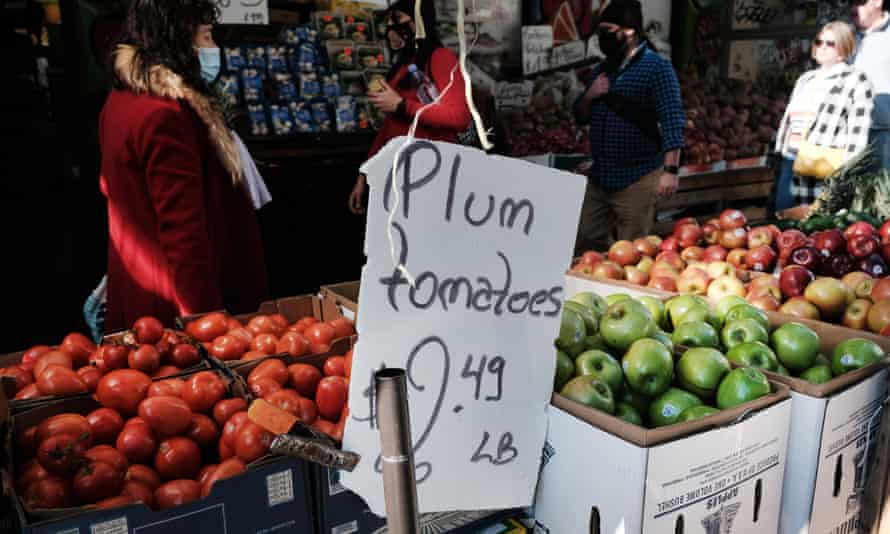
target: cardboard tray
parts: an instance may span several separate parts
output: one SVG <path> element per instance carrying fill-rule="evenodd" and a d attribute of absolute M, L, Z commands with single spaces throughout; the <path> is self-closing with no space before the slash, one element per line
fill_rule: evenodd
<path fill-rule="evenodd" d="M 553 394 L 551 403 L 575 417 L 625 440 L 641 447 L 650 447 L 716 428 L 729 426 L 744 419 L 751 414 L 790 398 L 790 390 L 786 385 L 771 381 L 771 393 L 753 401 L 695 420 L 652 429 L 648 429 L 628 422 L 607 413 L 573 401 L 557 393 Z"/>
<path fill-rule="evenodd" d="M 357 317 L 360 281 L 355 281 L 345 282 L 321 286 L 320 293 L 322 300 L 322 315 L 326 321 L 335 317 L 342 316 L 355 321 Z"/>

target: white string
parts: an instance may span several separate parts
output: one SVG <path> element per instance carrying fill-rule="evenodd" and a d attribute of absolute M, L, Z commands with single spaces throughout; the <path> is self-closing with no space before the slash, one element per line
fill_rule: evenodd
<path fill-rule="evenodd" d="M 405 149 L 412 144 L 417 126 L 421 116 L 430 106 L 437 105 L 454 84 L 455 72 L 459 67 L 465 83 L 465 98 L 479 136 L 480 142 L 485 149 L 489 149 L 493 146 L 489 141 L 480 116 L 472 98 L 471 80 L 466 68 L 466 57 L 476 44 L 479 32 L 477 31 L 468 51 L 466 44 L 466 38 L 464 24 L 464 0 L 458 0 L 457 30 L 459 41 L 459 63 L 451 69 L 448 83 L 433 101 L 422 106 L 415 115 L 404 142 L 394 155 L 391 178 L 391 186 L 394 196 L 394 201 L 387 220 L 387 235 L 391 259 L 397 270 L 402 273 L 412 288 L 416 287 L 414 278 L 403 263 L 399 261 L 395 248 L 395 240 L 393 234 L 393 225 L 400 199 L 398 184 L 399 161 Z M 417 0 L 415 12 L 415 28 L 423 29 L 423 22 L 419 8 L 421 1 Z M 420 30 L 416 35 L 420 38 Z"/>

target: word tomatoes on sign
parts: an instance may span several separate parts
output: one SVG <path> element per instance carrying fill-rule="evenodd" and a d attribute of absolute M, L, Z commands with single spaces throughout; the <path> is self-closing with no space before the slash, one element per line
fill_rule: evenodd
<path fill-rule="evenodd" d="M 247 24 L 264 25 L 269 23 L 269 17 L 268 4 L 267 0 L 216 0 L 220 10 L 220 18 L 219 22 L 223 24 Z"/>
<path fill-rule="evenodd" d="M 514 159 L 489 156 L 477 150 L 450 144 L 400 138 L 393 141 L 364 166 L 370 187 L 366 242 L 368 260 L 362 275 L 358 341 L 350 387 L 350 417 L 345 427 L 344 448 L 358 452 L 364 459 L 353 473 L 344 473 L 341 482 L 361 495 L 376 514 L 384 511 L 373 381 L 374 371 L 386 366 L 406 369 L 420 508 L 421 512 L 510 508 L 531 504 L 539 468 L 554 366 L 550 356 L 559 329 L 564 265 L 571 255 L 585 185 L 583 177 L 545 168 Z M 399 152 L 399 165 L 393 182 L 393 162 Z M 406 270 L 394 265 L 393 256 Z"/>

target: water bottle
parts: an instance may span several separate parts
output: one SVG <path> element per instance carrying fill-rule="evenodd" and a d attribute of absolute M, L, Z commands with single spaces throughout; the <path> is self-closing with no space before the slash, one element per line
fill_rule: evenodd
<path fill-rule="evenodd" d="M 438 89 L 429 77 L 419 70 L 415 64 L 410 64 L 408 67 L 409 74 L 417 88 L 417 95 L 422 104 L 428 104 L 434 101 L 439 95 Z"/>

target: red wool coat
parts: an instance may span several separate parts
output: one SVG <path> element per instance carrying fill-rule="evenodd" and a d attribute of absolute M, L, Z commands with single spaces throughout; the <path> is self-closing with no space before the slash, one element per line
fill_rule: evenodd
<path fill-rule="evenodd" d="M 142 315 L 153 315 L 169 326 L 175 316 L 223 308 L 235 312 L 254 311 L 261 300 L 268 297 L 267 275 L 257 219 L 241 185 L 234 185 L 229 171 L 240 163 L 229 138 L 218 138 L 223 133 L 228 136 L 220 117 L 209 117 L 205 97 L 185 87 L 139 87 L 139 94 L 131 90 L 113 90 L 100 115 L 101 174 L 100 186 L 108 201 L 109 239 L 106 332 L 128 327 Z"/>
<path fill-rule="evenodd" d="M 470 115 L 465 98 L 465 84 L 459 68 L 454 71 L 454 83 L 437 105 L 431 106 L 424 111 L 415 132 L 415 138 L 456 142 L 459 134 L 467 129 L 470 123 Z M 448 84 L 451 76 L 452 69 L 457 65 L 458 57 L 449 49 L 442 47 L 435 50 L 431 56 L 428 73 L 441 94 Z M 396 137 L 407 135 L 411 122 L 393 114 L 387 114 L 369 153 L 369 157 L 373 156 L 390 140 Z M 391 79 L 386 82 L 405 100 L 407 116 L 412 120 L 423 105 L 418 98 L 416 88 L 401 89 L 397 85 L 408 73 L 407 66 L 402 66 Z"/>

